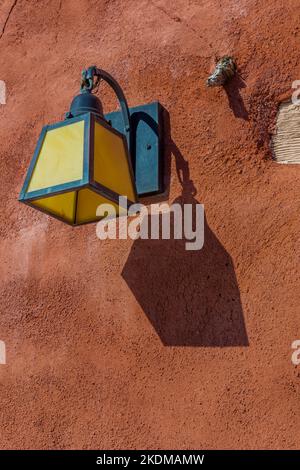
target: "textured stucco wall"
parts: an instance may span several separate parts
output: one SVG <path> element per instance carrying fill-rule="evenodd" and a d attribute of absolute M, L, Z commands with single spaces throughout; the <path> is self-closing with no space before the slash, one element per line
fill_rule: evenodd
<path fill-rule="evenodd" d="M 0 80 L 7 82 L 7 104 L 0 106 L 1 221 L 0 226 L 0 340 L 6 343 L 7 365 L 0 365 L 0 447 L 10 448 L 297 448 L 300 442 L 299 369 L 291 364 L 291 342 L 300 337 L 299 240 L 300 168 L 273 164 L 269 151 L 269 133 L 273 127 L 278 101 L 290 91 L 292 81 L 300 78 L 299 51 L 299 2 L 295 0 L 221 0 L 198 1 L 194 0 L 76 0 L 0 0 Z M 180 242 L 98 241 L 94 225 L 73 229 L 16 202 L 41 126 L 61 119 L 78 87 L 81 69 L 94 63 L 112 73 L 121 82 L 131 107 L 158 99 L 171 115 L 166 135 L 166 157 L 171 169 L 169 199 L 204 203 L 207 220 L 205 248 L 197 253 L 186 252 Z M 234 54 L 237 59 L 241 74 L 225 89 L 206 89 L 205 82 L 217 55 Z M 113 93 L 103 86 L 103 101 L 107 111 L 117 109 Z"/>

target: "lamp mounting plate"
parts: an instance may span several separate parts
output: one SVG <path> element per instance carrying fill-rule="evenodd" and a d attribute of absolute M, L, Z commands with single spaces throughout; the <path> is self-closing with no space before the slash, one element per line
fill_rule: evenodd
<path fill-rule="evenodd" d="M 139 198 L 162 193 L 164 191 L 163 184 L 163 165 L 162 140 L 163 136 L 162 127 L 163 123 L 162 114 L 163 110 L 159 102 L 154 102 L 150 104 L 129 108 L 130 116 L 131 152 L 131 156 L 137 191 Z M 112 127 L 124 134 L 124 123 L 121 111 L 109 113 L 105 115 L 105 119 L 110 123 Z"/>

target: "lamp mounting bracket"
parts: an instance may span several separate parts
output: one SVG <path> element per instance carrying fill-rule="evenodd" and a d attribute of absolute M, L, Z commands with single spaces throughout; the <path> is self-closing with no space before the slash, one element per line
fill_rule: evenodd
<path fill-rule="evenodd" d="M 125 134 L 135 176 L 137 190 L 139 197 L 162 193 L 164 189 L 163 180 L 162 123 L 163 109 L 159 103 L 155 102 L 129 109 L 126 98 L 122 89 L 116 80 L 107 72 L 94 66 L 92 66 L 82 71 L 80 94 L 92 93 L 97 91 L 101 80 L 107 82 L 114 91 L 120 104 L 121 110 L 104 116 L 111 126 L 120 132 Z"/>
<path fill-rule="evenodd" d="M 94 66 L 92 66 L 82 71 L 81 88 L 80 93 L 91 93 L 95 90 L 97 90 L 100 82 L 102 80 L 106 81 L 111 87 L 114 91 L 118 99 L 120 104 L 124 122 L 124 130 L 128 145 L 129 151 L 130 152 L 131 145 L 130 132 L 130 115 L 128 106 L 127 101 L 124 94 L 122 89 L 115 79 L 107 72 Z"/>

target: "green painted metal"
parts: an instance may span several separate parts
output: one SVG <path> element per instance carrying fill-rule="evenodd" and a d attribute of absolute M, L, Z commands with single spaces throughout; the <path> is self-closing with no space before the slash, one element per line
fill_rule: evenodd
<path fill-rule="evenodd" d="M 148 104 L 135 107 L 129 109 L 130 114 L 131 154 L 132 163 L 138 196 L 143 197 L 158 194 L 164 192 L 163 181 L 163 147 L 162 143 L 163 129 L 162 108 L 159 102 L 155 102 Z M 111 113 L 105 115 L 106 120 L 111 123 L 112 127 L 123 133 L 124 125 L 122 113 L 120 111 Z"/>

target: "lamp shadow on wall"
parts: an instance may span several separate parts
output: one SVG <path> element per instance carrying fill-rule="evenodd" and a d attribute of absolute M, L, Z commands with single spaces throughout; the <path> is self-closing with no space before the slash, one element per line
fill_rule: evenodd
<path fill-rule="evenodd" d="M 249 346 L 240 295 L 232 259 L 205 221 L 203 249 L 196 251 L 186 251 L 186 240 L 149 240 L 136 239 L 122 272 L 122 276 L 158 335 L 165 346 L 218 347 Z M 177 174 L 182 187 L 182 193 L 173 203 L 195 205 L 199 203 L 196 198 L 196 189 L 190 177 L 188 164 L 170 137 L 169 120 L 165 111 L 164 128 L 167 150 L 165 171 L 169 172 L 171 157 L 175 158 Z M 168 182 L 171 175 L 166 174 Z"/>

